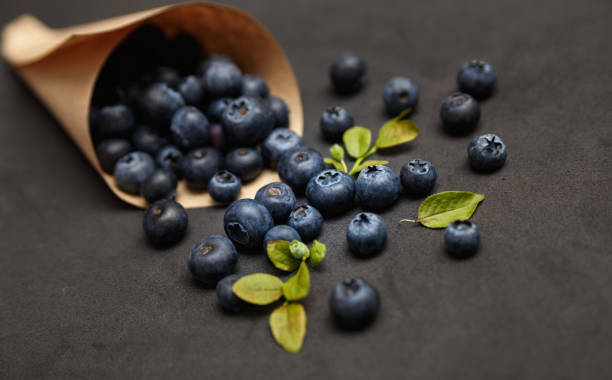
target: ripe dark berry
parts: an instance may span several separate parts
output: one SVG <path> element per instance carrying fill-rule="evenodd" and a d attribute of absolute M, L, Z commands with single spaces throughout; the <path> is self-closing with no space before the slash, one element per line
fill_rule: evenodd
<path fill-rule="evenodd" d="M 311 204 L 326 215 L 336 215 L 341 214 L 347 211 L 352 207 L 355 194 L 355 183 L 351 176 L 347 174 L 334 169 L 327 169 L 320 172 L 311 178 L 306 188 L 306 196 L 310 204 Z"/>
<path fill-rule="evenodd" d="M 149 121 L 161 131 L 166 131 L 175 112 L 186 104 L 180 94 L 163 83 L 157 83 L 151 85 L 143 92 L 140 104 L 143 112 Z"/>
<path fill-rule="evenodd" d="M 384 102 L 387 113 L 392 116 L 396 116 L 406 109 L 414 110 L 418 102 L 419 93 L 419 89 L 416 83 L 411 80 L 411 79 L 403 77 L 395 77 L 388 82 L 384 88 L 383 97 Z"/>
<path fill-rule="evenodd" d="M 459 258 L 466 258 L 475 254 L 478 249 L 480 242 L 480 233 L 478 228 L 474 223 L 467 221 L 457 221 L 453 222 L 447 226 L 444 236 L 445 245 L 448 252 L 453 256 Z"/>
<path fill-rule="evenodd" d="M 241 199 L 232 203 L 228 208 L 224 216 L 224 228 L 227 236 L 239 247 L 249 249 L 261 249 L 265 233 L 274 226 L 273 218 L 267 209 L 260 203 L 254 200 L 248 199 Z"/>
<path fill-rule="evenodd" d="M 167 199 L 161 199 L 151 204 L 147 209 L 144 215 L 143 222 L 143 228 L 148 239 L 152 243 L 157 246 L 165 246 L 173 244 L 182 239 L 187 228 L 188 222 L 187 214 L 184 208 L 175 201 Z"/>
<path fill-rule="evenodd" d="M 400 180 L 406 194 L 411 197 L 421 197 L 430 193 L 434 188 L 437 177 L 437 173 L 433 164 L 426 160 L 420 159 L 412 159 L 402 167 L 400 174 Z"/>
<path fill-rule="evenodd" d="M 272 241 L 282 240 L 291 242 L 295 240 L 300 241 L 302 240 L 298 232 L 293 228 L 287 225 L 277 225 L 272 228 L 265 234 L 264 239 L 264 243 L 263 247 L 265 251 L 268 243 Z"/>
<path fill-rule="evenodd" d="M 347 52 L 334 62 L 330 68 L 330 77 L 335 90 L 341 94 L 348 94 L 356 92 L 363 86 L 367 68 L 365 61 L 361 56 L 353 52 Z"/>
<path fill-rule="evenodd" d="M 261 78 L 259 76 L 247 74 L 242 77 L 242 81 L 241 92 L 243 96 L 255 96 L 263 98 L 267 97 L 269 93 L 269 89 L 267 83 Z"/>
<path fill-rule="evenodd" d="M 269 106 L 274 115 L 275 121 L 275 128 L 281 128 L 289 126 L 289 108 L 285 101 L 280 98 L 275 96 L 270 96 L 267 100 Z"/>
<path fill-rule="evenodd" d="M 309 205 L 301 205 L 294 208 L 291 212 L 288 219 L 288 225 L 297 231 L 304 241 L 310 241 L 316 238 L 320 234 L 323 224 L 323 218 L 320 212 L 315 208 Z"/>
<path fill-rule="evenodd" d="M 120 104 L 103 107 L 95 113 L 94 123 L 93 123 L 91 132 L 94 139 L 99 140 L 105 139 L 127 137 L 132 133 L 135 127 L 135 119 L 131 110 L 126 106 L 121 104 Z"/>
<path fill-rule="evenodd" d="M 276 168 L 279 158 L 286 152 L 290 150 L 304 145 L 302 138 L 293 132 L 286 128 L 277 128 L 270 133 L 264 141 L 261 147 L 265 164 L 272 168 Z"/>
<path fill-rule="evenodd" d="M 245 97 L 243 96 L 235 100 L 227 106 L 223 114 L 222 123 L 224 130 L 226 141 L 235 146 L 250 146 L 255 145 L 263 141 L 273 129 L 275 122 L 274 115 L 264 100 L 256 97 Z"/>
<path fill-rule="evenodd" d="M 132 152 L 122 157 L 116 162 L 113 173 L 117 186 L 122 190 L 134 194 L 140 193 L 141 186 L 144 181 L 155 170 L 155 165 L 151 156 L 144 152 L 136 151 L 137 152 Z"/>
<path fill-rule="evenodd" d="M 364 328 L 373 322 L 380 308 L 380 300 L 378 292 L 373 286 L 366 281 L 360 278 L 347 278 L 337 284 L 333 290 L 330 300 L 330 307 L 332 315 L 337 325 L 341 328 L 349 330 L 356 330 Z"/>
<path fill-rule="evenodd" d="M 223 158 L 221 154 L 217 149 L 209 147 L 202 148 L 197 148 L 189 152 L 184 156 L 182 164 L 181 171 L 189 186 L 195 189 L 201 189 L 206 187 L 212 177 L 223 165 Z"/>
<path fill-rule="evenodd" d="M 386 166 L 380 165 L 368 166 L 368 167 L 360 172 L 356 182 L 356 193 L 362 206 L 366 209 L 377 210 L 382 210 L 392 205 L 397 199 L 401 191 L 400 178 L 393 170 Z"/>
<path fill-rule="evenodd" d="M 496 75 L 491 65 L 486 62 L 477 60 L 473 60 L 466 63 L 462 66 L 457 75 L 457 82 L 461 91 L 469 94 L 480 100 L 490 96 L 493 93 L 496 81 Z"/>
<path fill-rule="evenodd" d="M 211 101 L 206 109 L 206 115 L 209 120 L 214 123 L 220 123 L 222 120 L 223 114 L 227 106 L 233 101 L 232 98 L 222 98 Z"/>
<path fill-rule="evenodd" d="M 167 145 L 158 152 L 155 159 L 157 164 L 160 168 L 171 170 L 178 178 L 182 178 L 182 169 L 183 153 L 176 147 L 172 145 Z"/>
<path fill-rule="evenodd" d="M 375 255 L 382 251 L 386 243 L 387 237 L 387 227 L 383 218 L 376 214 L 367 212 L 362 212 L 353 217 L 348 226 L 346 235 L 349 248 L 355 256 L 362 257 L 367 257 Z"/>
<path fill-rule="evenodd" d="M 241 190 L 242 184 L 241 180 L 234 174 L 226 170 L 221 170 L 212 177 L 208 185 L 208 192 L 215 201 L 225 204 L 232 202 L 237 198 Z"/>
<path fill-rule="evenodd" d="M 263 159 L 260 153 L 255 148 L 236 148 L 228 152 L 225 157 L 225 165 L 228 170 L 240 177 L 243 182 L 249 182 L 258 176 L 261 172 L 263 168 Z"/>
<path fill-rule="evenodd" d="M 186 106 L 179 109 L 174 115 L 172 119 L 170 129 L 175 145 L 182 149 L 186 150 L 202 146 L 207 144 L 209 139 L 209 123 L 205 116 L 196 107 L 190 106 Z"/>
<path fill-rule="evenodd" d="M 325 139 L 331 142 L 341 141 L 343 133 L 355 124 L 352 116 L 344 107 L 334 106 L 325 110 L 322 115 L 320 121 L 320 129 Z"/>
<path fill-rule="evenodd" d="M 143 183 L 141 187 L 141 193 L 149 204 L 161 199 L 174 199 L 176 196 L 177 179 L 172 171 L 165 169 L 156 169 Z"/>
<path fill-rule="evenodd" d="M 233 273 L 238 259 L 238 255 L 236 249 L 230 240 L 225 237 L 217 235 L 211 235 L 200 240 L 191 248 L 188 260 L 188 267 L 193 276 L 198 280 L 205 285 L 210 286 L 217 284 L 221 279 Z"/>
<path fill-rule="evenodd" d="M 96 152 L 100 165 L 105 172 L 112 173 L 113 170 L 116 163 L 120 158 L 133 150 L 132 146 L 128 140 L 124 139 L 109 139 L 101 142 L 96 146 Z"/>
<path fill-rule="evenodd" d="M 146 152 L 152 156 L 156 156 L 157 152 L 169 143 L 167 139 L 159 135 L 159 133 L 146 125 L 142 125 L 137 127 L 132 136 L 132 143 L 135 149 L 136 150 Z"/>
<path fill-rule="evenodd" d="M 230 312 L 237 313 L 247 309 L 249 306 L 249 304 L 237 297 L 233 292 L 233 286 L 235 282 L 239 280 L 243 276 L 236 274 L 232 274 L 225 277 L 218 282 L 216 286 L 216 292 L 219 305 L 225 310 Z"/>
<path fill-rule="evenodd" d="M 221 97 L 231 97 L 238 96 L 240 93 L 242 85 L 242 74 L 239 68 L 231 62 L 222 60 L 211 61 L 202 76 L 202 81 L 205 91 L 208 95 L 216 98 Z"/>
<path fill-rule="evenodd" d="M 281 179 L 292 187 L 296 191 L 303 191 L 309 180 L 317 173 L 324 169 L 324 164 L 323 159 L 320 153 L 314 149 L 307 147 L 298 147 L 284 153 L 279 160 L 277 169 Z"/>
<path fill-rule="evenodd" d="M 440 110 L 440 115 L 446 132 L 453 135 L 459 135 L 466 134 L 474 130 L 480 118 L 480 107 L 478 103 L 473 97 L 468 94 L 460 93 L 455 93 L 447 98 L 442 104 Z"/>
<path fill-rule="evenodd" d="M 500 168 L 504 165 L 507 155 L 507 150 L 505 145 L 501 139 L 495 134 L 486 134 L 473 139 L 468 146 L 468 157 L 471 167 L 476 171 L 485 173 L 494 171 Z"/>
<path fill-rule="evenodd" d="M 292 189 L 287 184 L 280 182 L 273 182 L 259 189 L 256 194 L 255 200 L 261 202 L 269 211 L 277 224 L 282 224 L 287 223 L 288 217 L 296 202 L 296 197 Z"/>
<path fill-rule="evenodd" d="M 153 74 L 154 82 L 163 83 L 169 87 L 173 89 L 177 89 L 181 81 L 181 78 L 178 72 L 172 68 L 159 66 L 155 69 Z"/>
<path fill-rule="evenodd" d="M 197 106 L 201 104 L 203 100 L 204 96 L 204 92 L 203 87 L 200 81 L 195 75 L 190 75 L 182 79 L 178 87 L 179 92 L 183 98 L 186 104 Z"/>

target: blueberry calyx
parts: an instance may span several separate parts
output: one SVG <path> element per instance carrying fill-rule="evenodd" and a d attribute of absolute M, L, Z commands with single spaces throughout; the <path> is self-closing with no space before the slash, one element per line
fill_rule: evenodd
<path fill-rule="evenodd" d="M 322 186 L 328 186 L 339 182 L 341 178 L 339 173 L 331 171 L 325 171 L 325 172 L 318 176 L 316 180 L 317 184 L 321 185 Z"/>
<path fill-rule="evenodd" d="M 308 208 L 306 205 L 300 205 L 302 206 L 298 206 L 294 211 L 294 216 L 305 217 L 307 216 L 307 212 Z"/>
<path fill-rule="evenodd" d="M 233 182 L 233 178 L 234 178 L 231 173 L 226 170 L 220 170 L 216 175 L 217 178 L 220 182 L 225 183 Z"/>
<path fill-rule="evenodd" d="M 354 279 L 352 278 L 347 278 L 342 281 L 342 285 L 343 285 L 346 291 L 346 294 L 350 297 L 354 296 L 357 291 L 359 290 L 360 286 L 358 282 Z M 367 219 L 367 217 L 368 216 L 362 215 L 363 216 Z"/>
<path fill-rule="evenodd" d="M 280 188 L 276 187 L 269 187 L 266 192 L 267 192 L 268 195 L 273 196 L 278 196 L 282 194 L 282 192 Z"/>
<path fill-rule="evenodd" d="M 297 154 L 294 159 L 295 159 L 295 161 L 301 162 L 306 161 L 310 159 L 310 156 L 308 152 L 301 152 Z"/>
<path fill-rule="evenodd" d="M 410 168 L 411 172 L 423 174 L 427 173 L 429 171 L 428 164 L 418 159 L 412 161 L 408 164 Z"/>
<path fill-rule="evenodd" d="M 372 166 L 368 166 L 366 169 L 366 172 L 367 174 L 372 173 L 379 171 L 381 171 L 377 166 L 373 165 Z"/>

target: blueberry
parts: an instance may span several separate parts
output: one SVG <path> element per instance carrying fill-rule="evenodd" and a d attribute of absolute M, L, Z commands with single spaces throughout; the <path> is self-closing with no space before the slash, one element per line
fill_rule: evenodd
<path fill-rule="evenodd" d="M 355 194 L 355 183 L 351 176 L 347 174 L 334 169 L 326 169 L 313 176 L 308 183 L 306 189 L 306 196 L 310 204 L 326 215 L 337 215 L 346 212 L 352 207 Z"/>
<path fill-rule="evenodd" d="M 200 65 L 198 69 L 198 75 L 203 76 L 210 67 L 216 64 L 220 64 L 229 63 L 233 64 L 233 62 L 230 58 L 225 55 L 219 54 L 215 54 L 213 53 L 208 56 Z"/>
<path fill-rule="evenodd" d="M 234 173 L 241 178 L 243 182 L 248 182 L 254 179 L 261 173 L 263 166 L 263 159 L 260 153 L 255 148 L 236 148 L 228 152 L 225 157 L 225 165 L 228 170 Z"/>
<path fill-rule="evenodd" d="M 218 149 L 223 149 L 225 145 L 225 139 L 224 135 L 223 128 L 220 124 L 210 124 L 210 129 L 209 144 Z"/>
<path fill-rule="evenodd" d="M 272 241 L 282 240 L 291 242 L 295 240 L 300 241 L 302 240 L 298 232 L 293 228 L 287 225 L 277 225 L 272 228 L 265 234 L 264 239 L 264 250 L 266 250 L 267 244 Z"/>
<path fill-rule="evenodd" d="M 275 121 L 275 128 L 289 127 L 289 108 L 285 101 L 280 98 L 275 96 L 270 96 L 267 100 L 269 106 L 274 115 Z"/>
<path fill-rule="evenodd" d="M 181 78 L 178 72 L 172 68 L 159 66 L 155 69 L 154 76 L 154 82 L 161 83 L 165 83 L 169 87 L 173 89 L 177 89 L 181 81 Z"/>
<path fill-rule="evenodd" d="M 500 168 L 504 165 L 507 155 L 507 150 L 505 145 L 501 139 L 495 134 L 486 134 L 473 139 L 468 146 L 468 157 L 471 167 L 478 172 L 491 172 Z"/>
<path fill-rule="evenodd" d="M 459 258 L 466 258 L 475 254 L 478 249 L 480 242 L 480 233 L 478 228 L 474 223 L 467 221 L 455 221 L 448 225 L 445 231 L 444 238 L 446 249 L 453 256 Z"/>
<path fill-rule="evenodd" d="M 185 233 L 188 223 L 188 217 L 184 208 L 178 203 L 172 200 L 166 199 L 161 199 L 151 204 L 145 212 L 143 220 L 143 228 L 148 239 L 152 243 L 157 246 L 167 246 L 175 243 L 181 240 Z"/>
<path fill-rule="evenodd" d="M 235 200 L 238 196 L 241 190 L 242 184 L 240 179 L 234 174 L 226 170 L 220 170 L 209 180 L 208 189 L 209 193 L 214 200 L 220 203 L 226 204 Z"/>
<path fill-rule="evenodd" d="M 205 285 L 210 286 L 217 284 L 220 280 L 234 272 L 238 259 L 238 254 L 236 249 L 230 240 L 225 237 L 217 235 L 211 235 L 200 240 L 191 248 L 188 260 L 188 267 L 193 276 Z"/>
<path fill-rule="evenodd" d="M 313 176 L 324 169 L 324 163 L 321 154 L 313 148 L 305 147 L 298 147 L 284 153 L 279 159 L 277 168 L 280 178 L 291 186 L 295 191 L 302 191 Z"/>
<path fill-rule="evenodd" d="M 304 145 L 302 138 L 295 133 L 286 128 L 277 128 L 272 131 L 263 142 L 261 148 L 264 161 L 269 167 L 276 168 L 278 161 L 282 154 L 290 150 Z"/>
<path fill-rule="evenodd" d="M 209 147 L 202 148 L 197 148 L 187 153 L 184 158 L 182 164 L 181 171 L 189 186 L 195 189 L 201 189 L 206 187 L 213 176 L 223 165 L 223 158 L 221 154 L 217 149 Z"/>
<path fill-rule="evenodd" d="M 165 169 L 156 169 L 143 183 L 141 187 L 141 192 L 148 203 L 152 203 L 161 199 L 174 199 L 176 196 L 177 179 L 175 175 L 172 171 Z"/>
<path fill-rule="evenodd" d="M 207 116 L 211 122 L 218 123 L 222 121 L 223 114 L 226 108 L 234 99 L 228 98 L 219 98 L 221 99 L 216 99 L 210 102 L 207 107 L 205 112 Z"/>
<path fill-rule="evenodd" d="M 377 290 L 369 283 L 363 279 L 359 278 L 347 278 L 337 284 L 333 290 L 330 300 L 330 307 L 332 315 L 337 325 L 343 329 L 352 330 L 363 329 L 373 322 L 380 308 L 380 298 Z"/>
<path fill-rule="evenodd" d="M 265 233 L 274 226 L 273 218 L 270 213 L 262 203 L 249 199 L 242 199 L 234 202 L 228 207 L 224 216 L 224 228 L 227 235 L 238 247 L 249 249 L 261 249 Z"/>
<path fill-rule="evenodd" d="M 144 152 L 136 151 L 137 152 L 132 152 L 120 158 L 116 163 L 113 171 L 113 175 L 117 185 L 121 190 L 134 194 L 140 193 L 141 186 L 145 179 L 155 170 L 155 165 L 151 156 Z"/>
<path fill-rule="evenodd" d="M 186 104 L 197 106 L 202 102 L 204 96 L 204 92 L 203 87 L 200 81 L 197 77 L 193 75 L 189 75 L 183 79 L 179 84 L 178 89 Z"/>
<path fill-rule="evenodd" d="M 401 183 L 404 189 L 405 193 L 411 197 L 421 197 L 426 195 L 433 190 L 437 177 L 437 173 L 433 164 L 427 160 L 419 159 L 412 159 L 401 168 L 400 177 Z"/>
<path fill-rule="evenodd" d="M 108 173 L 112 173 L 112 172 L 117 161 L 123 156 L 132 151 L 132 146 L 128 140 L 124 139 L 110 139 L 100 142 L 96 147 L 96 153 L 100 164 L 103 170 Z"/>
<path fill-rule="evenodd" d="M 384 209 L 392 205 L 397 199 L 401 191 L 400 178 L 393 170 L 386 166 L 379 165 L 369 166 L 360 172 L 356 182 L 356 193 L 363 207 L 367 209 L 378 210 Z"/>
<path fill-rule="evenodd" d="M 470 95 L 462 93 L 455 93 L 447 98 L 442 104 L 440 110 L 440 115 L 445 129 L 449 134 L 456 135 L 466 134 L 474 130 L 480 118 L 480 107 L 477 101 Z"/>
<path fill-rule="evenodd" d="M 218 282 L 216 286 L 216 292 L 219 305 L 225 310 L 230 312 L 237 313 L 246 310 L 249 306 L 249 304 L 237 297 L 234 293 L 232 288 L 235 282 L 239 280 L 242 276 L 236 274 L 232 274 L 225 277 Z"/>
<path fill-rule="evenodd" d="M 178 178 L 182 178 L 182 171 L 183 153 L 176 147 L 172 145 L 167 145 L 158 152 L 156 156 L 156 162 L 158 166 L 164 169 L 168 169 L 172 171 Z"/>
<path fill-rule="evenodd" d="M 92 126 L 92 135 L 95 140 L 126 137 L 132 133 L 135 127 L 135 120 L 134 115 L 128 107 L 122 104 L 102 107 L 95 115 L 94 122 Z"/>
<path fill-rule="evenodd" d="M 205 90 L 208 95 L 216 98 L 221 97 L 233 97 L 239 95 L 242 87 L 242 74 L 239 68 L 234 63 L 222 60 L 217 60 L 209 63 L 202 75 L 202 80 Z"/>
<path fill-rule="evenodd" d="M 287 223 L 288 217 L 296 202 L 296 197 L 292 189 L 287 184 L 280 182 L 273 182 L 259 189 L 256 194 L 255 199 L 263 204 L 268 210 L 277 224 L 282 224 Z"/>
<path fill-rule="evenodd" d="M 304 241 L 310 241 L 317 237 L 320 233 L 323 225 L 323 218 L 320 212 L 316 208 L 306 204 L 295 207 L 291 212 L 288 219 L 288 225 L 297 231 Z"/>
<path fill-rule="evenodd" d="M 190 106 L 186 106 L 179 109 L 175 114 L 172 119 L 170 128 L 174 143 L 180 148 L 185 150 L 206 145 L 209 140 L 209 123 L 205 116 L 196 107 Z"/>
<path fill-rule="evenodd" d="M 362 257 L 369 257 L 377 254 L 381 252 L 386 244 L 387 236 L 387 227 L 383 218 L 376 214 L 367 212 L 360 212 L 349 222 L 346 235 L 349 248 L 355 256 Z"/>
<path fill-rule="evenodd" d="M 241 89 L 242 95 L 247 96 L 257 96 L 263 98 L 267 97 L 269 94 L 269 88 L 267 84 L 261 77 L 254 75 L 247 74 L 242 77 L 242 82 Z"/>
<path fill-rule="evenodd" d="M 365 60 L 359 55 L 353 52 L 347 52 L 332 64 L 330 71 L 330 77 L 335 90 L 341 94 L 348 94 L 356 92 L 362 87 L 367 70 Z"/>
<path fill-rule="evenodd" d="M 141 104 L 143 113 L 159 130 L 165 130 L 169 127 L 171 119 L 178 109 L 185 105 L 185 103 L 181 95 L 163 83 L 155 83 L 146 88 L 142 95 Z"/>
<path fill-rule="evenodd" d="M 253 97 L 240 97 L 231 102 L 226 108 L 223 114 L 222 122 L 226 139 L 229 142 L 234 146 L 239 145 L 248 146 L 255 145 L 263 141 L 273 129 L 275 122 L 274 115 L 264 100 Z"/>
<path fill-rule="evenodd" d="M 156 155 L 158 151 L 168 144 L 168 140 L 160 135 L 150 127 L 143 125 L 137 127 L 132 136 L 132 143 L 136 150 L 142 151 L 154 156 Z"/>
<path fill-rule="evenodd" d="M 401 77 L 395 77 L 388 82 L 384 88 L 383 97 L 384 102 L 387 113 L 393 116 L 400 114 L 404 110 L 409 109 L 414 110 L 418 102 L 419 92 L 418 85 L 409 78 Z"/>
<path fill-rule="evenodd" d="M 483 99 L 488 97 L 493 93 L 496 81 L 496 75 L 491 65 L 486 62 L 477 60 L 473 60 L 464 64 L 459 71 L 457 75 L 457 82 L 460 90 L 473 96 L 477 99 Z"/>
<path fill-rule="evenodd" d="M 334 106 L 325 110 L 322 115 L 320 121 L 320 128 L 322 133 L 326 140 L 333 142 L 341 141 L 343 133 L 354 125 L 354 121 L 352 116 L 345 108 L 338 106 Z"/>

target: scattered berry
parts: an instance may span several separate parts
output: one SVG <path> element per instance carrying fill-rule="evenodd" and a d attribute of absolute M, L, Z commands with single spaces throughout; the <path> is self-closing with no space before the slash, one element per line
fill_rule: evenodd
<path fill-rule="evenodd" d="M 347 211 L 352 207 L 355 194 L 355 183 L 351 176 L 347 174 L 334 169 L 326 169 L 313 176 L 308 183 L 306 189 L 306 196 L 310 204 L 311 204 L 326 215 L 336 215 L 341 214 Z"/>
<path fill-rule="evenodd" d="M 188 223 L 188 218 L 185 209 L 178 203 L 172 200 L 166 199 L 161 199 L 151 204 L 145 212 L 143 220 L 143 228 L 148 239 L 152 243 L 157 246 L 165 246 L 173 244 L 181 240 L 185 233 Z"/>
<path fill-rule="evenodd" d="M 453 256 L 459 258 L 466 258 L 475 254 L 478 249 L 480 242 L 480 233 L 478 227 L 472 222 L 466 220 L 464 221 L 455 221 L 448 225 L 445 231 L 444 238 L 446 249 Z"/>
<path fill-rule="evenodd" d="M 310 241 L 316 238 L 320 234 L 323 224 L 323 218 L 320 212 L 315 208 L 310 205 L 304 205 L 296 206 L 291 212 L 288 219 L 288 225 L 297 231 L 304 241 Z"/>
<path fill-rule="evenodd" d="M 277 225 L 272 228 L 265 234 L 263 247 L 265 252 L 268 243 L 272 241 L 282 240 L 291 242 L 295 240 L 300 241 L 302 240 L 298 232 L 293 228 L 287 225 Z"/>
<path fill-rule="evenodd" d="M 388 82 L 384 88 L 383 97 L 384 102 L 387 113 L 393 116 L 400 114 L 404 110 L 409 109 L 414 110 L 418 102 L 419 93 L 419 89 L 416 83 L 411 80 L 411 79 L 403 77 L 395 77 Z"/>
<path fill-rule="evenodd" d="M 367 212 L 363 212 L 358 214 L 349 222 L 346 235 L 349 248 L 355 256 L 362 257 L 369 257 L 377 254 L 381 252 L 386 244 L 387 236 L 387 227 L 383 218 L 376 214 Z"/>
<path fill-rule="evenodd" d="M 211 235 L 200 240 L 191 248 L 188 260 L 188 267 L 194 277 L 205 285 L 210 286 L 215 285 L 223 278 L 233 273 L 238 259 L 237 251 L 231 241 L 225 237 L 217 235 Z"/>
<path fill-rule="evenodd" d="M 345 108 L 338 106 L 330 107 L 323 112 L 320 121 L 320 129 L 325 139 L 331 142 L 341 141 L 344 132 L 351 127 L 354 126 L 354 121 L 352 116 Z"/>
<path fill-rule="evenodd" d="M 362 206 L 367 209 L 376 210 L 382 210 L 392 205 L 397 199 L 401 191 L 400 178 L 393 170 L 386 166 L 380 165 L 368 166 L 368 167 L 360 172 L 356 182 L 356 193 Z"/>
<path fill-rule="evenodd" d="M 237 313 L 246 310 L 249 306 L 249 304 L 237 297 L 233 292 L 232 288 L 235 282 L 239 280 L 242 276 L 236 274 L 232 274 L 225 277 L 218 282 L 216 286 L 216 292 L 219 305 L 225 310 L 230 312 Z"/>
<path fill-rule="evenodd" d="M 274 226 L 273 218 L 268 210 L 259 202 L 249 199 L 241 199 L 232 203 L 225 212 L 224 219 L 224 228 L 227 236 L 239 247 L 249 249 L 261 249 L 265 233 Z"/>
<path fill-rule="evenodd" d="M 332 293 L 330 300 L 330 309 L 336 323 L 341 328 L 349 330 L 356 330 L 364 328 L 373 322 L 377 314 L 380 307 L 380 300 L 378 292 L 373 286 L 363 279 L 359 278 L 347 278 L 337 284 Z"/>
<path fill-rule="evenodd" d="M 480 118 L 480 107 L 478 103 L 473 97 L 468 94 L 460 93 L 455 93 L 447 98 L 442 104 L 440 110 L 440 115 L 445 129 L 449 134 L 456 135 L 466 134 L 474 130 Z"/>
<path fill-rule="evenodd" d="M 323 158 L 319 152 L 312 148 L 306 147 L 299 147 L 286 152 L 282 155 L 278 162 L 278 172 L 281 179 L 292 187 L 296 191 L 303 191 L 309 180 L 317 173 L 324 169 L 324 165 Z"/>
<path fill-rule="evenodd" d="M 232 202 L 237 198 L 241 190 L 242 184 L 241 180 L 234 174 L 226 170 L 219 170 L 210 180 L 208 187 L 208 191 L 211 197 L 217 202 L 225 204 Z"/>
<path fill-rule="evenodd" d="M 335 90 L 341 94 L 348 94 L 356 92 L 363 86 L 365 76 L 367 71 L 365 60 L 359 55 L 353 52 L 347 52 L 334 62 L 330 68 L 330 77 Z"/>
<path fill-rule="evenodd" d="M 494 171 L 500 168 L 504 165 L 507 155 L 507 150 L 505 145 L 501 139 L 495 134 L 486 134 L 473 139 L 468 146 L 468 157 L 471 167 L 476 171 L 485 173 Z"/>
<path fill-rule="evenodd" d="M 263 204 L 268 210 L 277 224 L 283 224 L 287 222 L 288 217 L 296 202 L 296 197 L 292 189 L 287 184 L 280 182 L 274 182 L 260 188 L 256 193 L 255 200 Z"/>
<path fill-rule="evenodd" d="M 411 197 L 421 197 L 430 193 L 434 188 L 437 177 L 436 169 L 429 161 L 421 159 L 412 159 L 401 168 L 400 177 L 401 183 L 404 189 L 405 193 Z"/>
<path fill-rule="evenodd" d="M 496 75 L 491 65 L 484 61 L 477 60 L 473 60 L 464 64 L 459 71 L 457 75 L 457 82 L 460 90 L 473 96 L 477 99 L 483 99 L 488 97 L 493 93 L 496 81 Z"/>

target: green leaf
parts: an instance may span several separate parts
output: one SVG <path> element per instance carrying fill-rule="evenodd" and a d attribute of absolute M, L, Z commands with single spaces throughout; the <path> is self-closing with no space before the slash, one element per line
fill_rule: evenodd
<path fill-rule="evenodd" d="M 414 139 L 418 136 L 419 132 L 418 126 L 408 119 L 401 119 L 411 112 L 411 109 L 405 110 L 396 117 L 386 122 L 380 129 L 375 146 L 378 148 L 386 148 L 402 144 L 410 141 Z"/>
<path fill-rule="evenodd" d="M 358 126 L 354 126 L 345 131 L 343 135 L 343 141 L 346 148 L 347 152 L 351 157 L 356 158 L 360 157 L 367 152 L 370 147 L 371 141 L 371 131 L 364 127 Z"/>
<path fill-rule="evenodd" d="M 458 191 L 446 191 L 429 196 L 421 204 L 418 211 L 418 218 L 414 220 L 406 219 L 399 220 L 402 222 L 406 221 L 419 223 L 430 228 L 443 228 L 447 226 L 452 222 L 458 220 L 466 220 L 471 217 L 479 203 L 484 199 L 484 195 L 470 192 Z"/>
<path fill-rule="evenodd" d="M 358 173 L 369 166 L 378 165 L 385 165 L 389 163 L 388 161 L 382 160 L 367 160 L 367 161 L 360 163 L 352 168 L 349 174 L 353 175 Z"/>
<path fill-rule="evenodd" d="M 330 164 L 334 166 L 336 170 L 343 171 L 343 167 L 342 163 L 335 160 L 331 158 L 324 158 L 324 162 L 328 164 Z"/>
<path fill-rule="evenodd" d="M 291 272 L 298 268 L 300 261 L 295 258 L 291 255 L 290 248 L 290 242 L 286 241 L 278 240 L 280 241 L 272 241 L 267 244 L 267 254 L 270 260 L 275 267 L 281 270 Z"/>
<path fill-rule="evenodd" d="M 302 262 L 296 274 L 287 280 L 284 284 L 282 289 L 284 297 L 288 300 L 293 301 L 301 299 L 307 296 L 310 288 L 310 277 L 308 267 L 305 262 Z"/>
<path fill-rule="evenodd" d="M 304 307 L 299 303 L 293 302 L 288 304 L 280 306 L 271 313 L 269 321 L 271 331 L 276 342 L 287 351 L 293 353 L 300 352 L 306 332 L 306 313 Z"/>
<path fill-rule="evenodd" d="M 232 288 L 233 292 L 241 299 L 252 304 L 263 305 L 269 304 L 277 300 L 282 296 L 283 282 L 278 277 L 264 273 L 257 273 L 253 274 L 247 275 L 235 282 Z"/>
<path fill-rule="evenodd" d="M 338 144 L 334 144 L 330 149 L 330 154 L 333 159 L 339 162 L 343 160 L 344 158 L 344 149 Z"/>
<path fill-rule="evenodd" d="M 301 260 L 308 257 L 309 255 L 309 250 L 307 246 L 302 242 L 295 240 L 294 241 L 290 243 L 289 247 L 290 253 L 295 259 L 300 260 Z"/>
<path fill-rule="evenodd" d="M 312 244 L 312 246 L 310 250 L 310 265 L 313 267 L 317 267 L 321 262 L 324 258 L 326 253 L 326 248 L 325 244 L 318 242 L 320 241 L 314 240 Z"/>

